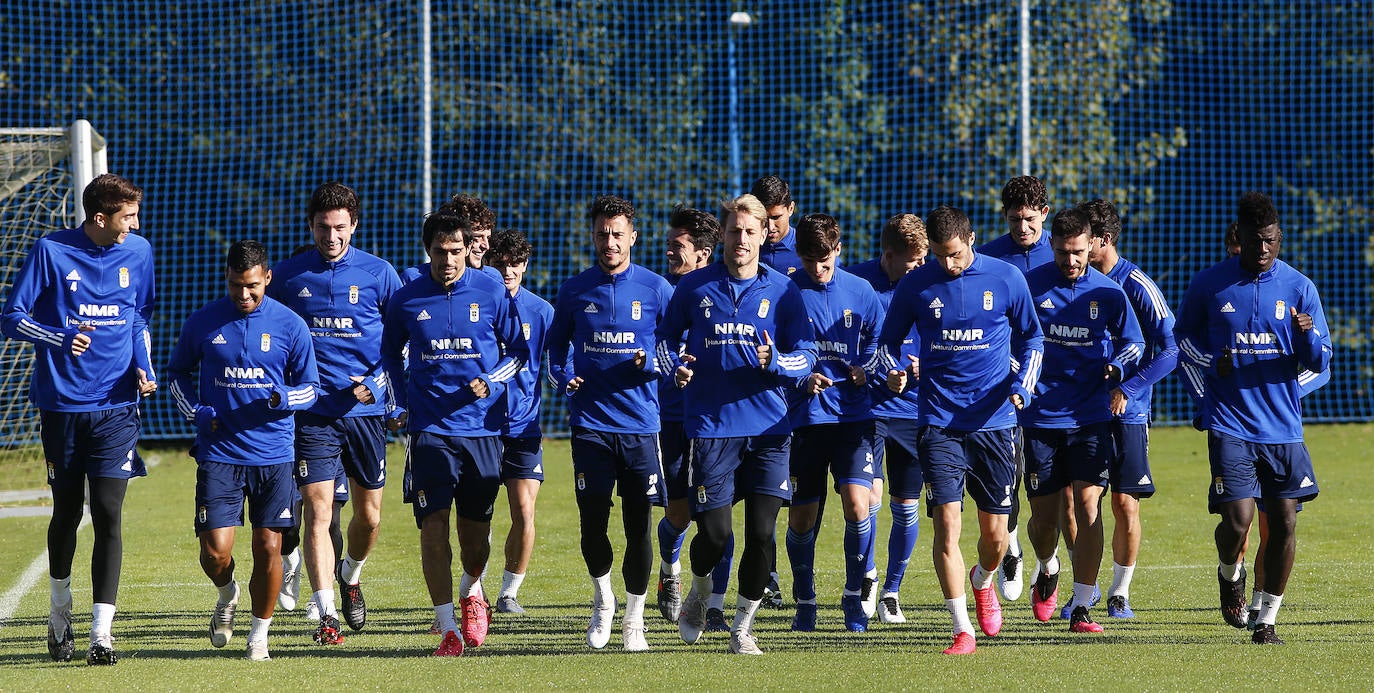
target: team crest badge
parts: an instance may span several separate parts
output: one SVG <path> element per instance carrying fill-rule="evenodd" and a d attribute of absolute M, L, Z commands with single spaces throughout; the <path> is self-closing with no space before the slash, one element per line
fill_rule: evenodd
<path fill-rule="evenodd" d="M 299 477 L 303 479 L 308 477 L 308 461 L 303 459 L 298 462 L 297 473 Z"/>
<path fill-rule="evenodd" d="M 1029 483 L 1029 488 L 1032 490 L 1037 490 L 1039 485 L 1039 478 L 1037 473 L 1033 473 L 1029 475 L 1028 481 Z"/>
<path fill-rule="evenodd" d="M 1098 319 L 1099 311 L 1099 306 L 1097 301 L 1090 301 L 1089 306 L 1089 315 L 1090 319 L 1094 320 Z"/>
<path fill-rule="evenodd" d="M 1222 477 L 1219 476 L 1214 478 L 1214 490 L 1217 495 L 1221 495 L 1225 493 L 1224 485 Z"/>
<path fill-rule="evenodd" d="M 698 486 L 697 491 L 697 502 L 700 504 L 706 504 L 708 499 L 707 495 L 707 491 L 705 486 Z"/>
<path fill-rule="evenodd" d="M 530 323 L 526 322 L 522 324 L 522 331 L 523 335 L 526 340 L 531 340 L 531 327 Z"/>
<path fill-rule="evenodd" d="M 933 486 L 928 483 L 925 486 L 925 493 L 928 503 L 933 501 L 934 497 L 933 492 Z"/>
<path fill-rule="evenodd" d="M 207 522 L 208 518 L 208 511 L 206 506 L 202 505 L 198 507 L 197 515 L 197 519 L 199 523 L 203 524 Z"/>
<path fill-rule="evenodd" d="M 633 301 L 631 305 L 631 318 L 636 321 L 640 320 L 642 315 L 642 305 L 640 301 Z"/>
<path fill-rule="evenodd" d="M 757 314 L 759 318 L 767 318 L 770 306 L 770 301 L 766 299 L 761 300 Z"/>
<path fill-rule="evenodd" d="M 348 299 L 350 304 L 358 304 L 360 292 L 358 285 L 351 285 L 349 288 L 349 294 Z"/>
<path fill-rule="evenodd" d="M 130 274 L 127 267 L 120 267 L 118 273 L 119 286 L 122 288 L 128 288 L 130 285 Z"/>
<path fill-rule="evenodd" d="M 993 294 L 991 290 L 983 292 L 983 308 L 986 312 L 992 310 L 993 306 Z"/>
<path fill-rule="evenodd" d="M 475 323 L 479 321 L 479 303 L 471 303 L 469 307 L 469 316 L 470 322 Z"/>
<path fill-rule="evenodd" d="M 269 352 L 271 349 L 271 338 L 269 333 L 261 333 L 260 349 L 264 352 Z"/>
<path fill-rule="evenodd" d="M 843 312 L 844 325 L 846 329 L 852 328 L 852 321 L 853 315 L 851 309 L 845 309 Z"/>
<path fill-rule="evenodd" d="M 1281 320 L 1285 318 L 1287 308 L 1284 300 L 1278 300 L 1275 304 L 1274 318 L 1277 320 Z"/>
<path fill-rule="evenodd" d="M 46 461 L 48 480 L 55 480 L 55 464 L 50 460 Z"/>
<path fill-rule="evenodd" d="M 420 508 L 427 508 L 427 497 L 424 489 L 416 492 L 416 502 Z"/>
<path fill-rule="evenodd" d="M 584 473 L 578 472 L 576 479 L 576 486 L 577 490 L 581 491 L 585 491 L 586 487 L 586 482 Z"/>

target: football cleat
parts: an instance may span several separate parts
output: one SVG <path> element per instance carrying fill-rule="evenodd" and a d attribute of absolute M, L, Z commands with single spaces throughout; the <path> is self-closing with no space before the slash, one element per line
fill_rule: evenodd
<path fill-rule="evenodd" d="M 304 612 L 304 620 L 311 622 L 318 622 L 321 616 L 321 614 L 319 606 L 314 599 L 310 599 Z"/>
<path fill-rule="evenodd" d="M 867 631 L 868 617 L 864 612 L 861 595 L 843 595 L 841 601 L 841 605 L 846 629 L 850 632 L 861 633 Z"/>
<path fill-rule="evenodd" d="M 74 657 L 74 636 L 71 623 L 72 619 L 70 610 L 64 610 L 50 613 L 48 625 L 47 646 L 50 656 L 54 662 L 68 662 Z"/>
<path fill-rule="evenodd" d="M 1234 583 L 1223 578 L 1218 567 L 1217 575 L 1219 586 L 1221 613 L 1226 623 L 1238 629 L 1246 628 L 1245 614 L 1248 606 L 1245 600 L 1246 584 L 1246 572 L 1242 566 L 1240 578 Z"/>
<path fill-rule="evenodd" d="M 500 613 L 521 614 L 525 614 L 526 610 L 520 605 L 515 596 L 509 595 L 501 595 L 498 599 L 495 606 L 495 611 Z"/>
<path fill-rule="evenodd" d="M 900 608 L 898 598 L 894 596 L 886 596 L 881 599 L 878 610 L 880 621 L 885 624 L 896 624 L 905 623 L 906 619 Z"/>
<path fill-rule="evenodd" d="M 439 647 L 432 653 L 432 656 L 462 656 L 464 652 L 464 645 L 463 640 L 455 631 L 447 631 L 444 635 Z"/>
<path fill-rule="evenodd" d="M 1072 611 L 1069 628 L 1070 632 L 1079 633 L 1099 633 L 1103 632 L 1102 626 L 1092 620 L 1088 608 L 1084 606 L 1078 606 Z"/>
<path fill-rule="evenodd" d="M 625 623 L 622 628 L 622 636 L 624 649 L 629 652 L 641 652 L 646 651 L 650 648 L 644 635 L 646 630 L 642 622 L 637 624 Z"/>
<path fill-rule="evenodd" d="M 973 588 L 978 623 L 983 633 L 988 636 L 994 636 L 998 634 L 1002 626 L 1002 609 L 995 588 L 991 585 L 983 589 Z M 969 571 L 971 580 L 976 569 Z"/>
<path fill-rule="evenodd" d="M 270 661 L 270 657 L 266 639 L 247 642 L 245 658 L 250 661 Z"/>
<path fill-rule="evenodd" d="M 321 618 L 318 628 L 314 631 L 313 638 L 314 642 L 321 645 L 336 645 L 344 642 L 345 637 L 340 631 L 340 623 L 336 616 L 328 615 Z"/>
<path fill-rule="evenodd" d="M 345 621 L 352 630 L 357 631 L 361 630 L 366 622 L 366 606 L 360 584 L 349 585 L 345 583 L 340 578 L 339 583 L 341 599 L 341 611 Z"/>
<path fill-rule="evenodd" d="M 1055 611 L 1057 604 L 1058 585 L 1059 573 L 1050 574 L 1041 572 L 1036 578 L 1032 586 L 1031 598 L 1033 614 L 1038 621 L 1047 622 L 1051 620 Z"/>
<path fill-rule="evenodd" d="M 117 664 L 117 657 L 113 647 L 113 641 L 110 639 L 103 642 L 97 642 L 92 644 L 89 649 L 86 664 L 94 666 L 105 666 Z"/>
<path fill-rule="evenodd" d="M 682 609 L 682 600 L 681 581 L 679 576 L 672 575 L 660 570 L 657 592 L 657 604 L 663 618 L 673 623 L 677 623 Z"/>
<path fill-rule="evenodd" d="M 785 603 L 780 588 L 777 573 L 770 575 L 770 579 L 764 591 L 760 604 L 761 608 L 776 609 L 781 609 L 785 608 Z"/>
<path fill-rule="evenodd" d="M 860 597 L 862 606 L 866 618 L 871 618 L 875 615 L 877 608 L 877 592 L 874 578 L 865 577 L 862 582 Z"/>
<path fill-rule="evenodd" d="M 612 624 L 617 606 L 614 600 L 607 604 L 592 603 L 591 617 L 586 636 L 587 645 L 593 649 L 603 649 L 609 641 Z"/>
<path fill-rule="evenodd" d="M 685 643 L 690 644 L 697 642 L 706 627 L 707 613 L 707 595 L 699 595 L 693 590 L 689 590 L 684 600 L 678 623 L 680 636 Z"/>
<path fill-rule="evenodd" d="M 758 647 L 757 642 L 752 633 L 742 630 L 731 631 L 729 646 L 729 652 L 733 654 L 752 655 L 761 655 L 765 653 Z"/>
<path fill-rule="evenodd" d="M 222 648 L 229 642 L 233 634 L 233 624 L 237 603 L 233 602 L 226 604 L 216 604 L 209 627 L 209 634 L 212 647 Z"/>
<path fill-rule="evenodd" d="M 1101 600 L 1101 592 L 1097 585 L 1094 585 L 1092 596 L 1087 606 L 1089 607 L 1096 606 Z M 1071 601 L 1070 604 L 1066 604 L 1061 610 L 1059 618 L 1067 620 L 1071 618 Z"/>
<path fill-rule="evenodd" d="M 796 611 L 791 626 L 791 631 L 802 632 L 812 632 L 816 630 L 817 618 L 817 605 L 814 603 L 807 603 L 797 602 Z"/>
<path fill-rule="evenodd" d="M 480 594 L 460 599 L 462 615 L 461 630 L 465 646 L 474 648 L 479 647 L 483 644 L 488 633 L 490 614 L 490 607 Z"/>
<path fill-rule="evenodd" d="M 428 632 L 429 634 L 434 635 L 440 634 L 440 625 L 437 616 L 431 623 Z"/>
<path fill-rule="evenodd" d="M 1285 642 L 1276 635 L 1275 626 L 1271 624 L 1258 624 L 1252 635 L 1252 643 L 1262 645 L 1281 645 Z"/>
<path fill-rule="evenodd" d="M 997 589 L 1001 594 L 1002 598 L 1009 602 L 1015 602 L 1019 599 L 1024 589 L 1023 574 L 1023 561 L 1021 555 L 1014 555 L 1008 552 L 1003 559 L 996 578 Z"/>
<path fill-rule="evenodd" d="M 969 632 L 960 632 L 954 635 L 953 645 L 943 651 L 943 654 L 950 655 L 964 655 L 973 654 L 976 650 L 976 641 L 974 635 Z"/>
<path fill-rule="evenodd" d="M 1109 617 L 1121 619 L 1133 619 L 1135 615 L 1129 604 L 1128 598 L 1123 596 L 1118 595 L 1107 598 L 1107 613 Z"/>
<path fill-rule="evenodd" d="M 727 632 L 731 629 L 726 621 L 722 610 L 712 608 L 707 610 L 706 619 L 706 626 L 705 630 L 709 632 Z"/>

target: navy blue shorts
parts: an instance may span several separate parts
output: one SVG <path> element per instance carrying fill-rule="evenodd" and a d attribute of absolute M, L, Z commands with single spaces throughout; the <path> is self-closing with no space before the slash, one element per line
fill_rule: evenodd
<path fill-rule="evenodd" d="M 679 421 L 662 421 L 659 437 L 667 501 L 688 499 L 691 494 L 690 471 L 690 440 L 686 435 L 683 423 Z"/>
<path fill-rule="evenodd" d="M 888 470 L 887 487 L 887 494 L 894 498 L 916 500 L 920 498 L 923 492 L 925 479 L 919 455 L 919 443 L 922 426 L 916 420 L 896 419 L 887 419 L 882 439 L 877 447 L 883 450 Z"/>
<path fill-rule="evenodd" d="M 292 464 L 288 462 L 264 466 L 247 466 L 199 460 L 197 467 L 195 533 L 221 528 L 241 526 L 244 520 L 243 507 L 246 498 L 249 508 L 249 520 L 253 528 L 288 528 L 298 523 L 292 510 L 298 497 L 292 478 Z"/>
<path fill-rule="evenodd" d="M 598 431 L 574 425 L 570 443 L 576 493 L 581 496 L 610 498 L 614 490 L 622 497 L 632 494 L 645 496 L 651 503 L 661 505 L 664 501 L 663 473 L 660 460 L 657 434 L 635 434 Z"/>
<path fill-rule="evenodd" d="M 875 430 L 873 438 L 873 476 L 875 480 L 881 480 L 885 478 L 885 440 L 887 433 L 887 419 L 883 418 L 875 418 L 874 421 Z"/>
<path fill-rule="evenodd" d="M 1209 431 L 1208 442 L 1212 484 L 1209 490 L 1209 511 L 1218 514 L 1221 504 L 1249 498 L 1295 499 L 1303 503 L 1315 499 L 1319 491 L 1309 452 L 1304 443 L 1268 444 L 1252 443 L 1224 433 Z"/>
<path fill-rule="evenodd" d="M 47 483 L 57 490 L 84 484 L 88 477 L 123 479 L 146 476 L 146 468 L 136 449 L 140 431 L 140 421 L 136 404 L 111 409 L 87 412 L 40 411 L 40 436 L 46 462 Z"/>
<path fill-rule="evenodd" d="M 501 436 L 502 445 L 501 478 L 503 482 L 511 480 L 535 480 L 542 483 L 544 479 L 542 448 L 542 437 L 538 436 L 524 438 Z"/>
<path fill-rule="evenodd" d="M 1027 498 L 1046 496 L 1060 491 L 1076 481 L 1105 486 L 1108 480 L 1108 461 L 1112 448 L 1112 442 L 1109 421 L 1063 429 L 1023 427 L 1025 459 L 1024 486 Z"/>
<path fill-rule="evenodd" d="M 962 501 L 966 489 L 979 511 L 991 514 L 1009 514 L 1011 509 L 1014 471 L 1013 429 L 968 432 L 927 426 L 921 430 L 919 443 L 920 457 L 926 482 L 927 516 L 933 516 L 935 506 Z"/>
<path fill-rule="evenodd" d="M 383 488 L 385 481 L 385 464 L 386 432 L 382 416 L 345 417 L 332 419 L 305 412 L 296 414 L 295 454 L 297 462 L 296 478 L 298 483 L 306 483 L 302 479 L 317 481 L 332 477 L 327 469 L 312 471 L 307 468 L 307 475 L 301 476 L 300 463 L 305 460 L 307 467 L 320 465 L 329 466 L 331 462 L 340 465 L 344 474 L 364 488 L 375 490 Z"/>
<path fill-rule="evenodd" d="M 1149 443 L 1149 424 L 1126 424 L 1117 419 L 1111 422 L 1112 446 L 1109 462 L 1109 483 L 1113 492 L 1136 495 L 1141 498 L 1147 498 L 1153 495 L 1156 490 L 1149 463 L 1148 449 Z"/>
<path fill-rule="evenodd" d="M 500 436 L 465 437 L 415 431 L 411 436 L 412 507 L 418 527 L 426 516 L 456 506 L 457 515 L 464 519 L 481 522 L 490 522 L 500 486 L 501 448 Z"/>
<path fill-rule="evenodd" d="M 858 485 L 871 489 L 873 484 L 874 452 L 874 422 L 870 421 L 818 424 L 800 427 L 793 432 L 790 456 L 790 477 L 793 489 L 792 496 L 793 506 L 818 502 L 827 491 L 827 476 L 832 474 L 836 490 L 843 485 Z"/>
<path fill-rule="evenodd" d="M 789 472 L 790 435 L 766 435 L 749 437 L 715 438 L 694 438 L 691 442 L 691 482 L 694 488 L 693 507 L 694 514 L 720 507 L 727 507 L 751 494 L 770 495 L 790 501 L 792 494 Z"/>

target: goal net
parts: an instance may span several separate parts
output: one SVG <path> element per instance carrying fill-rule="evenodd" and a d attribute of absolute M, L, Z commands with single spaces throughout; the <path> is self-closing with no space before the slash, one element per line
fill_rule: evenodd
<path fill-rule="evenodd" d="M 14 281 L 34 241 L 49 232 L 75 226 L 84 217 L 79 193 L 94 176 L 105 171 L 105 142 L 86 121 L 78 121 L 66 128 L 0 128 L 0 296 L 7 298 Z M 31 488 L 44 484 L 44 465 L 39 436 L 39 415 L 27 398 L 33 362 L 32 348 L 28 343 L 6 339 L 0 341 L 0 489 Z"/>

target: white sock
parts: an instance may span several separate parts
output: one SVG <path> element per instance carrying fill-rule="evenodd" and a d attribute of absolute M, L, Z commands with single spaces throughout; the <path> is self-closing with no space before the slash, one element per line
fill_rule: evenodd
<path fill-rule="evenodd" d="M 1263 593 L 1262 601 L 1260 610 L 1259 623 L 1273 626 L 1276 622 L 1276 617 L 1280 607 L 1283 596 Z"/>
<path fill-rule="evenodd" d="M 502 582 L 502 586 L 498 597 L 506 597 L 515 598 L 522 583 L 525 577 L 524 573 L 513 573 L 509 571 L 503 571 Z"/>
<path fill-rule="evenodd" d="M 92 611 L 92 624 L 90 639 L 93 644 L 98 642 L 107 646 L 111 636 L 112 624 L 116 609 L 115 604 L 101 603 L 94 603 Z"/>
<path fill-rule="evenodd" d="M 1037 558 L 1036 567 L 1036 575 L 1047 574 L 1052 576 L 1058 574 L 1061 569 L 1060 563 L 1056 552 L 1049 559 L 1043 561 Z"/>
<path fill-rule="evenodd" d="M 355 585 L 359 583 L 360 579 L 360 574 L 366 559 L 360 559 L 356 560 L 345 553 L 341 565 L 340 571 L 343 582 L 348 585 Z"/>
<path fill-rule="evenodd" d="M 451 631 L 457 632 L 457 621 L 453 602 L 449 602 L 444 604 L 433 606 L 439 630 L 441 634 Z"/>
<path fill-rule="evenodd" d="M 614 604 L 614 596 L 610 573 L 609 572 L 604 575 L 592 577 L 593 593 L 593 603 L 597 605 L 602 606 Z"/>
<path fill-rule="evenodd" d="M 734 632 L 741 632 L 748 633 L 752 631 L 752 627 L 755 615 L 761 603 L 761 600 L 752 600 L 739 596 L 737 599 L 737 606 L 731 630 Z"/>
<path fill-rule="evenodd" d="M 968 615 L 967 604 L 967 595 L 961 595 L 957 597 L 945 600 L 946 606 L 952 618 L 953 624 L 953 633 L 956 635 L 961 632 L 965 632 L 973 634 L 973 627 Z"/>
<path fill-rule="evenodd" d="M 1124 598 L 1128 598 L 1130 585 L 1133 575 L 1135 565 L 1126 566 L 1113 562 L 1113 581 L 1109 591 L 1108 596 L 1120 596 Z"/>
<path fill-rule="evenodd" d="M 70 612 L 73 604 L 73 600 L 70 587 L 71 581 L 71 577 L 62 579 L 50 578 L 50 600 L 51 610 L 55 612 Z"/>
<path fill-rule="evenodd" d="M 290 553 L 282 557 L 282 564 L 284 573 L 298 570 L 302 559 L 302 554 L 300 548 L 298 547 Z"/>
<path fill-rule="evenodd" d="M 861 591 L 857 590 L 844 589 L 842 592 L 842 596 L 861 596 Z M 814 599 L 808 601 L 811 603 L 815 603 Z"/>
<path fill-rule="evenodd" d="M 1262 607 L 1262 600 L 1265 593 L 1260 589 L 1257 588 L 1252 590 L 1252 598 L 1248 609 L 1252 611 L 1259 611 Z"/>
<path fill-rule="evenodd" d="M 681 562 L 677 561 L 670 563 L 660 560 L 660 572 L 666 574 L 676 577 L 681 575 Z"/>
<path fill-rule="evenodd" d="M 467 598 L 475 596 L 481 596 L 483 592 L 479 577 L 472 576 L 464 571 L 461 576 L 460 581 L 460 587 L 459 591 L 462 598 Z"/>
<path fill-rule="evenodd" d="M 647 594 L 635 594 L 626 592 L 626 604 L 623 618 L 626 625 L 642 625 L 644 608 Z"/>
<path fill-rule="evenodd" d="M 708 609 L 715 609 L 723 611 L 723 608 L 725 597 L 724 593 L 714 593 L 713 591 L 708 600 Z"/>
<path fill-rule="evenodd" d="M 219 596 L 218 601 L 218 605 L 237 603 L 240 595 L 239 587 L 236 581 L 232 577 L 226 585 L 217 587 Z"/>
<path fill-rule="evenodd" d="M 1219 572 L 1222 578 L 1230 582 L 1235 582 L 1239 580 L 1243 573 L 1243 561 L 1233 564 L 1229 564 L 1219 563 Z"/>
<path fill-rule="evenodd" d="M 314 592 L 312 598 L 319 608 L 321 617 L 328 616 L 336 615 L 335 598 L 335 591 L 331 588 L 318 590 Z"/>
<path fill-rule="evenodd" d="M 974 588 L 978 590 L 982 590 L 991 587 L 997 573 L 996 569 L 989 571 L 980 564 L 976 564 L 971 577 L 971 581 Z"/>
<path fill-rule="evenodd" d="M 1073 582 L 1073 595 L 1071 603 L 1071 610 L 1081 606 L 1087 608 L 1091 604 L 1093 595 L 1096 585 Z"/>
<path fill-rule="evenodd" d="M 1019 542 L 1018 527 L 1010 527 L 1008 530 L 1008 545 L 1007 554 L 1020 558 L 1022 555 L 1022 550 Z"/>
<path fill-rule="evenodd" d="M 692 575 L 692 585 L 691 590 L 696 592 L 699 595 L 712 595 L 712 577 L 709 573 L 703 576 Z"/>
<path fill-rule="evenodd" d="M 885 592 L 881 594 L 881 598 L 884 599 L 891 597 L 891 598 L 898 599 L 900 594 L 896 592 Z"/>
<path fill-rule="evenodd" d="M 266 641 L 272 618 L 270 617 L 264 619 L 253 616 L 248 637 L 248 642 Z"/>

